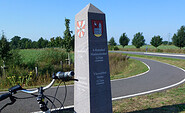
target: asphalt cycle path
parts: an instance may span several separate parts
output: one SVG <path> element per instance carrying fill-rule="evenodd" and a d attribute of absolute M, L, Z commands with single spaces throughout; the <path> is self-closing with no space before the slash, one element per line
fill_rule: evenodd
<path fill-rule="evenodd" d="M 120 53 L 131 54 L 140 55 L 153 56 L 163 57 L 172 58 L 181 59 L 185 59 L 185 54 L 181 54 L 167 53 L 160 53 L 146 52 L 138 52 L 124 51 L 110 51 L 108 52 Z"/>
<path fill-rule="evenodd" d="M 166 90 L 166 89 L 174 87 L 182 83 L 184 83 L 185 79 L 185 72 L 183 69 L 163 63 L 156 61 L 146 59 L 138 58 L 131 57 L 131 58 L 139 60 L 143 62 L 148 66 L 149 69 L 150 70 L 142 74 L 128 78 L 113 80 L 111 81 L 112 95 L 112 100 L 122 99 L 123 98 L 127 98 L 140 95 L 147 94 L 159 91 Z M 32 99 L 21 100 L 17 100 L 15 104 L 11 106 L 6 107 L 2 112 L 3 113 L 24 113 L 36 111 L 40 111 L 39 107 L 37 103 L 36 98 L 30 98 Z M 65 107 L 71 107 L 73 106 L 74 98 L 73 100 L 74 94 L 73 89 L 73 85 L 69 85 L 68 87 L 67 85 L 67 97 L 65 103 Z M 57 98 L 61 101 L 63 101 L 65 94 L 65 87 L 61 86 L 58 91 Z M 54 95 L 55 91 L 56 91 L 56 87 L 53 87 L 43 93 L 46 95 Z M 21 97 L 26 97 L 31 95 L 23 93 L 22 93 L 18 93 L 14 96 Z M 1 107 L 8 102 L 9 102 L 9 98 L 5 100 L 0 102 L 0 107 Z M 59 103 L 56 103 L 57 106 L 59 106 Z M 47 105 L 50 106 L 50 104 Z"/>

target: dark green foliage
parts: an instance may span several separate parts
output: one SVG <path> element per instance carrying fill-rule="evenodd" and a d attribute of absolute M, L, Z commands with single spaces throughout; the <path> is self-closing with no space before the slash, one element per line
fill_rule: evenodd
<path fill-rule="evenodd" d="M 55 38 L 53 36 L 51 39 L 50 37 L 50 42 L 48 44 L 49 47 L 55 47 Z"/>
<path fill-rule="evenodd" d="M 38 49 L 38 45 L 36 41 L 33 41 L 32 44 L 32 48 L 36 49 L 37 47 Z"/>
<path fill-rule="evenodd" d="M 185 26 L 181 26 L 181 27 L 175 35 L 174 33 L 173 39 L 172 37 L 173 44 L 181 49 L 181 48 L 185 47 Z"/>
<path fill-rule="evenodd" d="M 62 47 L 63 39 L 59 36 L 57 36 L 55 40 L 55 47 Z"/>
<path fill-rule="evenodd" d="M 145 43 L 145 40 L 143 35 L 141 34 L 144 34 L 139 32 L 135 34 L 133 40 L 132 39 L 132 44 L 137 48 L 138 48 L 142 47 Z"/>
<path fill-rule="evenodd" d="M 15 49 L 20 48 L 21 37 L 17 36 L 14 36 L 11 40 L 10 44 L 12 49 Z"/>
<path fill-rule="evenodd" d="M 74 52 L 74 47 L 75 39 L 75 35 L 73 35 L 72 38 L 71 43 L 72 49 Z"/>
<path fill-rule="evenodd" d="M 164 51 L 161 49 L 157 49 L 156 52 L 158 52 L 162 53 Z"/>
<path fill-rule="evenodd" d="M 114 50 L 118 50 L 120 49 L 116 46 L 115 45 Z"/>
<path fill-rule="evenodd" d="M 16 66 L 16 65 L 20 66 L 22 63 L 21 55 L 19 53 L 20 50 L 18 49 L 14 49 L 16 50 L 12 50 L 10 51 L 12 55 L 10 61 L 9 60 L 9 65 Z"/>
<path fill-rule="evenodd" d="M 43 48 L 47 47 L 48 43 L 48 40 L 44 40 L 42 37 L 38 40 L 37 45 L 38 48 Z"/>
<path fill-rule="evenodd" d="M 10 59 L 11 56 L 10 49 L 11 51 L 9 43 L 6 38 L 4 34 L 2 34 L 0 42 L 0 57 L 1 59 L 0 60 L 7 61 Z"/>
<path fill-rule="evenodd" d="M 123 33 L 120 37 L 119 42 L 121 46 L 122 44 L 123 49 L 124 47 L 124 46 L 128 45 L 128 44 L 130 40 L 127 36 L 126 33 Z"/>
<path fill-rule="evenodd" d="M 163 43 L 162 42 L 163 39 L 158 35 L 159 36 L 154 36 L 151 40 L 150 44 L 157 48 L 159 46 Z"/>
<path fill-rule="evenodd" d="M 54 37 L 50 38 L 50 41 L 47 40 L 42 37 L 37 41 L 31 41 L 33 40 L 26 38 L 24 38 L 20 39 L 22 38 L 18 36 L 14 36 L 11 40 L 10 43 L 11 49 L 30 49 L 34 48 L 34 49 L 50 47 L 54 48 L 55 47 L 60 47 L 65 48 L 67 52 L 70 52 L 72 49 L 74 52 L 74 41 L 75 39 L 73 34 L 72 36 L 72 31 L 70 31 L 70 26 L 69 28 L 70 20 L 71 19 L 65 19 L 65 24 L 66 30 L 64 32 L 64 37 L 63 37 L 64 39 L 61 38 L 61 36 Z"/>
<path fill-rule="evenodd" d="M 32 45 L 32 41 L 30 39 L 26 38 L 22 38 L 20 41 L 20 49 L 30 49 Z"/>
<path fill-rule="evenodd" d="M 169 41 L 169 45 L 172 45 L 174 43 L 170 42 Z"/>
<path fill-rule="evenodd" d="M 68 54 L 64 51 L 60 49 L 56 49 L 53 48 L 49 49 L 45 49 L 43 53 L 40 55 L 38 60 L 37 61 L 40 74 L 44 75 L 45 74 L 48 72 L 49 74 L 53 74 L 51 73 L 54 72 L 56 68 L 60 67 L 60 61 L 62 61 L 65 65 L 65 59 L 69 58 L 68 57 Z M 70 62 L 73 63 L 73 61 Z M 60 70 L 61 72 L 61 67 Z"/>
<path fill-rule="evenodd" d="M 168 41 L 163 41 L 162 43 L 163 45 L 167 45 L 168 43 Z"/>
<path fill-rule="evenodd" d="M 70 52 L 72 49 L 72 39 L 71 35 L 72 31 L 70 31 L 70 26 L 69 28 L 70 20 L 71 19 L 65 19 L 65 24 L 66 30 L 64 32 L 64 40 L 63 41 L 64 47 L 66 50 L 66 52 Z"/>
<path fill-rule="evenodd" d="M 116 46 L 117 45 L 114 39 L 114 37 L 111 37 L 111 38 L 108 43 L 110 46 Z"/>
<path fill-rule="evenodd" d="M 108 45 L 108 50 L 113 50 L 114 48 L 114 46 L 112 46 Z"/>

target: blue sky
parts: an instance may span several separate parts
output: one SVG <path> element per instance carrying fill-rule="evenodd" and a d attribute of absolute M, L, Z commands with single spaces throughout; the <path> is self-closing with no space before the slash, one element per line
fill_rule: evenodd
<path fill-rule="evenodd" d="M 29 38 L 33 40 L 37 40 L 41 37 L 49 40 L 51 37 L 62 36 L 65 29 L 64 22 L 65 18 L 69 18 L 71 21 L 70 27 L 73 32 L 74 28 L 75 15 L 88 4 L 91 3 L 94 5 L 106 14 L 107 32 L 108 40 L 112 37 L 114 37 L 117 43 L 122 33 L 126 32 L 127 36 L 132 40 L 134 35 L 138 32 L 142 32 L 146 40 L 146 43 L 150 43 L 151 38 L 155 35 L 159 35 L 163 37 L 163 40 L 168 40 L 170 35 L 172 37 L 182 25 L 185 25 L 185 0 L 0 0 L 0 30 L 4 30 L 6 37 L 10 40 L 14 36 L 20 36 L 23 38 Z"/>

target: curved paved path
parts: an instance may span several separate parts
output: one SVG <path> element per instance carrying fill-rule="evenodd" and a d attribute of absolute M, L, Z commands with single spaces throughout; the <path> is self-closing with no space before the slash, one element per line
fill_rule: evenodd
<path fill-rule="evenodd" d="M 135 96 L 143 94 L 151 93 L 157 91 L 164 90 L 164 89 L 172 87 L 178 85 L 177 83 L 182 83 L 185 78 L 185 72 L 182 70 L 176 67 L 162 63 L 156 61 L 138 58 L 133 58 L 144 62 L 150 67 L 150 71 L 148 73 L 138 76 L 130 78 L 111 81 L 112 93 L 113 100 Z M 17 101 L 14 105 L 6 107 L 2 112 L 14 113 L 17 112 L 22 113 L 34 111 L 39 111 L 38 106 L 38 105 L 35 98 L 31 99 L 23 100 L 17 100 Z M 68 106 L 73 105 L 73 95 L 74 97 L 73 91 L 73 87 L 74 86 L 70 85 L 67 90 L 68 90 L 67 100 L 66 98 L 65 106 Z M 57 98 L 61 100 L 63 100 L 65 91 L 63 86 L 61 86 L 58 92 Z M 50 95 L 54 95 L 54 94 L 56 87 L 54 87 L 49 90 L 45 92 L 45 94 Z M 21 93 L 19 93 L 15 96 L 22 97 L 29 96 L 29 95 Z M 7 100 L 9 99 L 0 102 L 0 107 L 9 101 Z"/>

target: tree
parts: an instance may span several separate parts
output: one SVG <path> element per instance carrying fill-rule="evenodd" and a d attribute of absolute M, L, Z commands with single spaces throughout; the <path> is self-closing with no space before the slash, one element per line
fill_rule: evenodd
<path fill-rule="evenodd" d="M 181 27 L 175 35 L 174 33 L 172 40 L 173 44 L 181 49 L 181 48 L 185 47 L 185 26 L 181 26 Z"/>
<path fill-rule="evenodd" d="M 37 45 L 38 48 L 43 48 L 47 47 L 48 43 L 48 40 L 42 38 L 42 37 L 38 40 Z"/>
<path fill-rule="evenodd" d="M 163 39 L 158 35 L 159 36 L 154 36 L 151 40 L 150 44 L 157 48 L 159 46 L 163 43 L 162 41 Z"/>
<path fill-rule="evenodd" d="M 63 41 L 64 47 L 66 50 L 66 52 L 70 52 L 70 51 L 72 48 L 72 43 L 71 45 L 72 39 L 71 35 L 72 31 L 70 31 L 70 26 L 69 28 L 70 20 L 71 19 L 65 19 L 65 24 L 66 30 L 64 32 L 64 40 Z"/>
<path fill-rule="evenodd" d="M 162 43 L 163 45 L 167 45 L 168 43 L 168 41 L 163 41 Z"/>
<path fill-rule="evenodd" d="M 17 36 L 14 36 L 11 40 L 10 45 L 12 49 L 16 49 L 21 47 L 20 46 L 21 37 Z"/>
<path fill-rule="evenodd" d="M 142 47 L 145 43 L 145 40 L 143 35 L 141 34 L 144 34 L 139 32 L 135 34 L 133 40 L 132 39 L 132 44 L 137 48 L 138 48 Z"/>
<path fill-rule="evenodd" d="M 28 39 L 30 40 L 27 40 L 25 45 L 25 49 L 28 49 L 32 48 L 32 40 Z"/>
<path fill-rule="evenodd" d="M 31 45 L 32 45 L 31 48 L 37 49 L 38 47 L 37 41 L 33 41 Z"/>
<path fill-rule="evenodd" d="M 2 59 L 5 63 L 5 61 L 9 60 L 9 59 L 11 56 L 10 49 L 11 51 L 9 43 L 6 38 L 4 34 L 4 32 L 1 37 L 0 44 L 0 53 L 1 61 Z"/>
<path fill-rule="evenodd" d="M 26 38 L 22 38 L 20 41 L 20 49 L 27 49 L 31 48 L 32 42 L 30 39 Z"/>
<path fill-rule="evenodd" d="M 74 36 L 73 34 L 71 42 L 72 48 L 73 52 L 74 50 L 75 38 L 75 34 Z"/>
<path fill-rule="evenodd" d="M 119 42 L 121 46 L 122 44 L 123 49 L 124 47 L 124 46 L 128 45 L 128 44 L 130 40 L 127 36 L 126 33 L 123 33 L 120 37 Z"/>
<path fill-rule="evenodd" d="M 114 37 L 111 37 L 111 38 L 108 43 L 109 43 L 110 46 L 116 46 L 117 44 L 114 39 Z"/>
<path fill-rule="evenodd" d="M 63 39 L 59 36 L 57 36 L 55 40 L 55 43 L 56 47 L 62 47 Z"/>
<path fill-rule="evenodd" d="M 48 44 L 49 47 L 55 47 L 56 43 L 55 45 L 55 38 L 53 37 L 51 38 L 50 39 L 50 40 Z"/>

